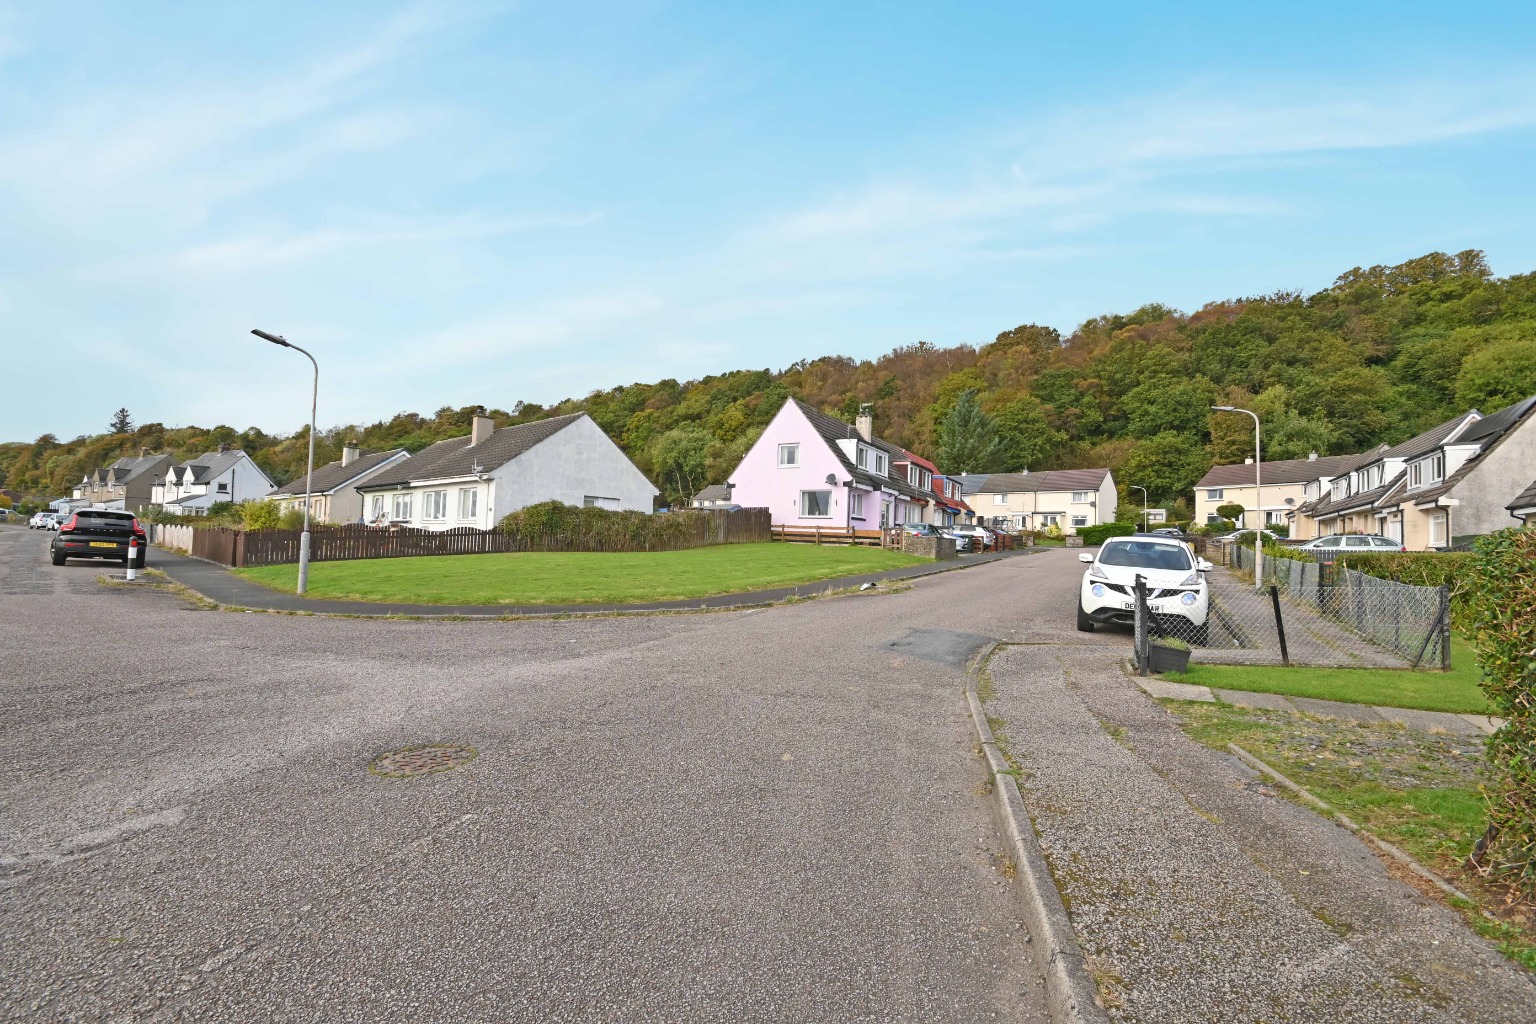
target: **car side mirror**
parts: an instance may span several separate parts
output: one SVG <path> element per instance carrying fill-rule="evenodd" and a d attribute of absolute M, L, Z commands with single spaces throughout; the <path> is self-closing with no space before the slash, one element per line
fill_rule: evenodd
<path fill-rule="evenodd" d="M 1078 556 L 1079 561 L 1085 563 L 1091 563 L 1095 560 L 1095 556 L 1090 553 L 1080 553 Z"/>
<path fill-rule="evenodd" d="M 1199 558 L 1197 561 L 1197 569 L 1202 572 L 1210 570 L 1214 568 L 1213 563 L 1203 558 Z"/>

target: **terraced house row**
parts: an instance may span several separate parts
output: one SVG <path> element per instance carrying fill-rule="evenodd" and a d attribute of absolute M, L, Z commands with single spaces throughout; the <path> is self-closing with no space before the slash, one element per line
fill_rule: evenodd
<path fill-rule="evenodd" d="M 1302 540 L 1345 533 L 1386 535 L 1410 550 L 1444 550 L 1536 515 L 1536 402 L 1535 395 L 1490 414 L 1473 409 L 1395 445 L 1382 445 L 1358 454 L 1263 463 L 1257 470 L 1253 462 L 1215 467 L 1196 484 L 1196 521 L 1210 523 L 1220 518 L 1216 510 L 1225 503 L 1243 506 L 1242 527 L 1288 525 L 1291 538 Z"/>

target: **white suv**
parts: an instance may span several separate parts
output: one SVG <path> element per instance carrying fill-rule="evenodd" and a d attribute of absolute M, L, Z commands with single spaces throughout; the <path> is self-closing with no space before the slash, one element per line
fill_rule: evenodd
<path fill-rule="evenodd" d="M 1212 564 L 1196 557 L 1188 543 L 1169 537 L 1142 534 L 1107 539 L 1096 556 L 1086 552 L 1079 555 L 1080 561 L 1091 564 L 1081 580 L 1077 629 L 1090 633 L 1098 623 L 1134 624 L 1136 576 L 1143 577 L 1148 588 L 1148 603 L 1156 630 L 1202 646 L 1209 642 L 1209 592 L 1204 573 Z"/>

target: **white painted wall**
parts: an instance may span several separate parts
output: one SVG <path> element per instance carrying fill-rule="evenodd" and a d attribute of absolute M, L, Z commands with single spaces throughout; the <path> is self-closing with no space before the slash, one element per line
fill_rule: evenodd
<path fill-rule="evenodd" d="M 582 416 L 523 454 L 493 471 L 494 495 L 489 515 L 491 525 L 517 508 L 555 499 L 570 505 L 581 506 L 586 496 L 618 499 L 618 508 L 652 512 L 658 490 L 589 416 Z"/>

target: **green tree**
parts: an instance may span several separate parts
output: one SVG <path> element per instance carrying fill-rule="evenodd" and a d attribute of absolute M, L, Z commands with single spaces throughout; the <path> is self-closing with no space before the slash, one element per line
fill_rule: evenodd
<path fill-rule="evenodd" d="M 278 527 L 282 514 L 281 506 L 274 500 L 267 499 L 242 503 L 239 508 L 242 523 L 247 530 L 274 529 Z"/>
<path fill-rule="evenodd" d="M 125 434 L 134 430 L 129 411 L 124 407 L 120 407 L 113 416 L 108 428 L 109 433 L 116 434 Z"/>
<path fill-rule="evenodd" d="M 1476 408 L 1485 413 L 1496 411 L 1521 399 L 1536 393 L 1536 322 L 1530 325 L 1531 333 L 1525 337 L 1514 336 L 1486 345 L 1466 357 L 1456 378 L 1455 392 L 1458 406 L 1463 409 Z"/>
<path fill-rule="evenodd" d="M 1002 451 L 1003 464 L 1010 469 L 1016 470 L 1050 464 L 1069 443 L 1065 435 L 1051 427 L 1044 406 L 1033 397 L 1025 397 L 1009 403 L 998 410 L 995 418 Z"/>
<path fill-rule="evenodd" d="M 938 424 L 938 463 L 942 471 L 948 473 L 977 473 L 996 472 L 1003 469 L 1004 452 L 996 421 L 982 410 L 974 391 L 965 391 L 958 396 L 949 411 Z"/>
<path fill-rule="evenodd" d="M 1240 520 L 1245 510 L 1241 504 L 1235 503 L 1226 503 L 1221 505 L 1216 509 L 1217 515 L 1224 519 L 1237 521 Z"/>
<path fill-rule="evenodd" d="M 709 432 L 698 424 L 690 423 L 673 428 L 659 436 L 652 447 L 651 460 L 655 472 L 664 484 L 663 489 L 672 505 L 686 505 L 689 499 L 706 483 L 709 452 L 713 439 Z"/>
<path fill-rule="evenodd" d="M 1199 436 L 1205 426 L 1213 396 L 1211 384 L 1202 378 L 1191 380 L 1174 380 L 1155 378 L 1133 388 L 1122 400 L 1122 409 L 1126 415 L 1128 433 L 1138 437 L 1150 437 L 1165 431 L 1175 431 Z"/>
<path fill-rule="evenodd" d="M 1207 454 L 1197 439 L 1174 431 L 1167 431 L 1138 442 L 1127 457 L 1122 469 L 1125 478 L 1147 487 L 1154 500 L 1160 501 L 1189 492 L 1210 466 Z"/>

